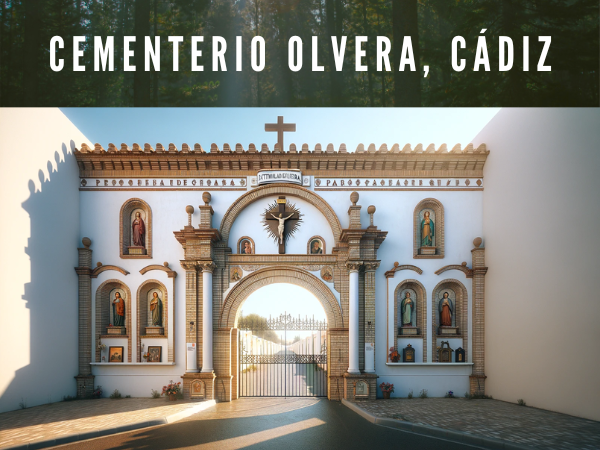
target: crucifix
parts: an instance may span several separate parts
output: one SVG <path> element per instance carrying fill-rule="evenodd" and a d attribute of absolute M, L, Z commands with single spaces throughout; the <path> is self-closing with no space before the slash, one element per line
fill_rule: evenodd
<path fill-rule="evenodd" d="M 279 254 L 285 254 L 285 242 L 290 232 L 294 228 L 296 223 L 300 218 L 299 213 L 292 210 L 286 210 L 286 204 L 287 202 L 285 196 L 280 196 L 277 200 L 277 207 L 273 209 L 266 211 L 265 218 L 270 229 L 273 235 L 275 235 L 279 244 Z"/>
<path fill-rule="evenodd" d="M 277 123 L 265 124 L 265 131 L 270 132 L 277 132 L 277 144 L 279 145 L 280 151 L 284 151 L 284 138 L 283 132 L 296 132 L 296 124 L 291 124 L 293 123 L 287 124 L 283 122 L 283 116 L 278 116 Z"/>

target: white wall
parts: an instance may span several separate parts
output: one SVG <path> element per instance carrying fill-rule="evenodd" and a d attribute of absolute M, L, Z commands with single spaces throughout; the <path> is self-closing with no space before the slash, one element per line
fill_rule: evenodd
<path fill-rule="evenodd" d="M 394 396 L 405 397 L 411 389 L 416 397 L 422 389 L 428 390 L 429 396 L 444 396 L 448 389 L 461 396 L 468 390 L 468 377 L 471 372 L 471 366 L 452 367 L 439 365 L 407 367 L 386 365 L 388 350 L 392 344 L 395 331 L 386 326 L 388 319 L 393 323 L 393 294 L 396 286 L 406 279 L 415 279 L 423 285 L 426 291 L 427 325 L 426 335 L 428 341 L 427 362 L 432 362 L 433 351 L 431 339 L 432 326 L 432 293 L 436 286 L 445 279 L 457 279 L 467 288 L 469 328 L 468 339 L 469 354 L 472 348 L 472 333 L 470 321 L 472 298 L 471 281 L 461 271 L 453 270 L 436 276 L 435 271 L 446 265 L 461 264 L 464 260 L 471 268 L 471 251 L 473 238 L 482 235 L 482 191 L 419 191 L 391 192 L 384 196 L 379 192 L 361 192 L 359 204 L 363 205 L 361 217 L 363 228 L 368 225 L 369 216 L 366 212 L 367 206 L 373 204 L 377 209 L 374 222 L 379 229 L 389 232 L 378 252 L 378 257 L 382 263 L 376 274 L 376 371 L 379 376 L 378 384 L 384 381 L 395 384 Z M 415 206 L 425 198 L 434 198 L 440 201 L 444 207 L 445 231 L 445 257 L 441 259 L 413 259 L 413 215 Z M 387 280 L 384 275 L 386 270 L 391 270 L 395 261 L 416 266 L 423 270 L 422 274 L 407 270 L 396 272 L 395 276 Z M 387 291 L 389 291 L 390 309 L 388 317 Z M 349 206 L 348 192 L 343 201 Z M 470 353 L 466 361 L 472 362 Z"/>
<path fill-rule="evenodd" d="M 88 141 L 58 109 L 16 109 L 2 108 L 0 112 L 0 209 L 2 216 L 0 223 L 0 271 L 2 323 L 0 327 L 0 412 L 18 409 L 21 403 L 30 406 L 61 400 L 63 396 L 76 394 L 77 357 L 78 307 L 77 275 L 74 270 L 78 262 L 77 247 L 81 245 L 79 235 L 78 171 L 72 148 Z"/>
<path fill-rule="evenodd" d="M 487 392 L 498 399 L 515 402 L 522 397 L 528 405 L 593 419 L 600 420 L 598 373 L 600 369 L 600 298 L 597 285 L 600 265 L 600 238 L 597 231 L 600 220 L 600 150 L 600 112 L 596 109 L 503 109 L 474 139 L 475 146 L 485 141 L 491 152 L 485 167 L 484 218 L 486 261 L 489 271 L 486 277 L 486 358 Z"/>

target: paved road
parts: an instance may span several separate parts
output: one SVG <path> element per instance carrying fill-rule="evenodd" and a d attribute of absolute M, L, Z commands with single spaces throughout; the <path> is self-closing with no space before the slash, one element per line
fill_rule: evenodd
<path fill-rule="evenodd" d="M 62 446 L 61 449 L 131 449 L 135 450 L 172 449 L 233 450 L 242 448 L 287 450 L 300 449 L 391 449 L 450 450 L 467 448 L 463 445 L 382 427 L 370 423 L 338 402 L 321 399 L 299 399 L 261 398 L 257 399 L 242 399 L 229 403 L 223 403 L 176 423 Z"/>

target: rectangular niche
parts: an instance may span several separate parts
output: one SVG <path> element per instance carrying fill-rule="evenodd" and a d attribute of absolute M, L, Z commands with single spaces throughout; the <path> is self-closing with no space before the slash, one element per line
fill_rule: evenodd
<path fill-rule="evenodd" d="M 408 364 L 411 364 L 411 362 L 405 362 L 403 359 L 403 349 L 409 345 L 414 349 L 415 363 L 423 363 L 423 350 L 424 346 L 423 342 L 423 338 L 416 338 L 404 337 L 402 336 L 397 338 L 397 349 L 400 356 L 400 362 Z"/>

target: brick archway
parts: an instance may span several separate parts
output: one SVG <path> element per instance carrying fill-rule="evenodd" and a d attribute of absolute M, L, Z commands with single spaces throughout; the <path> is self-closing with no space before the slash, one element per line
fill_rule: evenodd
<path fill-rule="evenodd" d="M 291 266 L 277 266 L 260 269 L 245 277 L 233 287 L 225 299 L 220 317 L 219 327 L 233 328 L 237 326 L 237 314 L 241 306 L 250 294 L 267 285 L 277 283 L 287 283 L 296 285 L 304 288 L 310 292 L 318 299 L 326 313 L 329 328 L 344 328 L 343 318 L 340 306 L 336 298 L 328 287 L 320 280 L 306 270 Z"/>
<path fill-rule="evenodd" d="M 330 225 L 336 243 L 338 242 L 342 231 L 342 227 L 337 216 L 332 208 L 322 197 L 307 189 L 290 184 L 275 184 L 257 188 L 250 191 L 238 198 L 227 211 L 223 217 L 220 227 L 220 231 L 223 243 L 227 244 L 231 228 L 238 215 L 250 204 L 263 198 L 276 195 L 285 195 L 302 199 L 313 205 L 323 213 Z"/>

